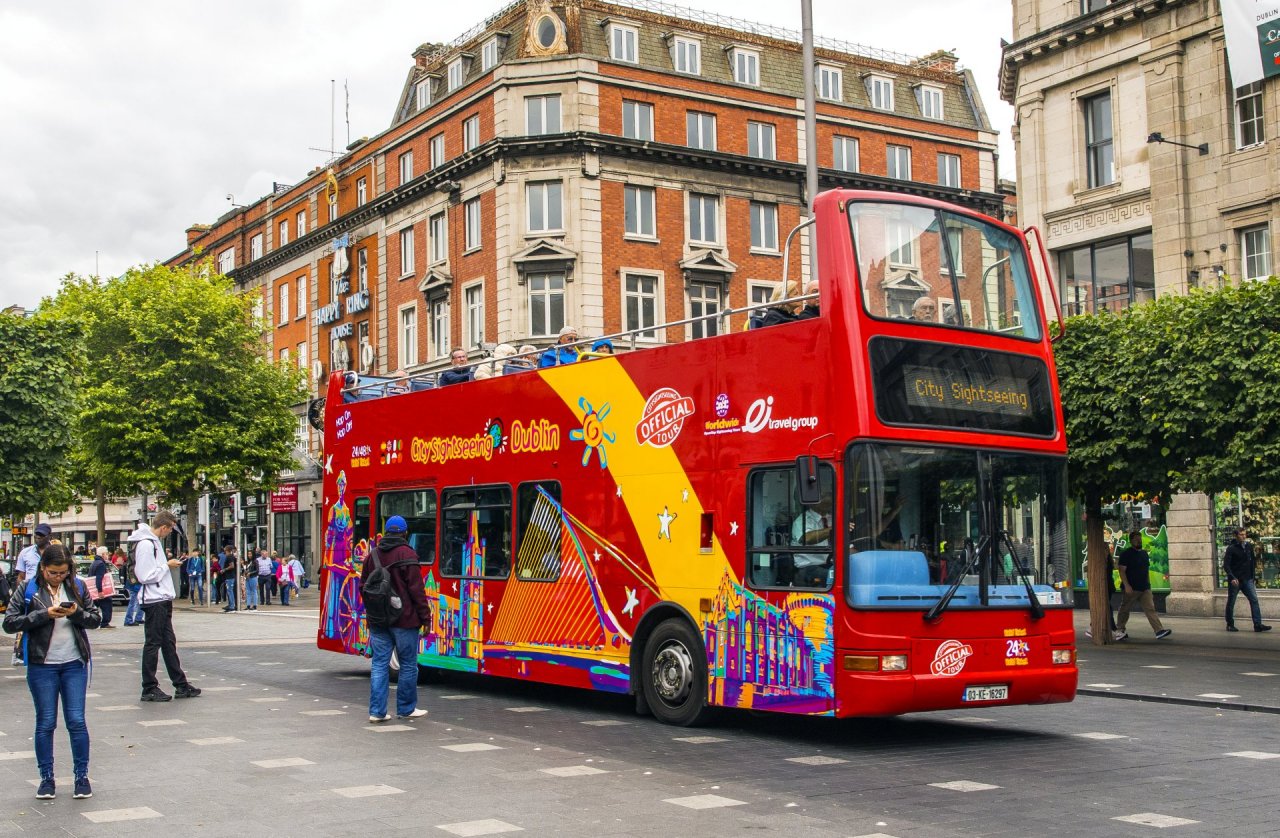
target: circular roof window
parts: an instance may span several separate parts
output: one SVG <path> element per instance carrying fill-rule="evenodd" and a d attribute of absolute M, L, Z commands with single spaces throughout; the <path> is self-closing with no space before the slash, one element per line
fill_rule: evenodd
<path fill-rule="evenodd" d="M 535 24 L 536 38 L 539 45 L 544 49 L 549 49 L 555 45 L 558 35 L 558 28 L 556 19 L 551 14 L 546 14 L 539 18 Z"/>

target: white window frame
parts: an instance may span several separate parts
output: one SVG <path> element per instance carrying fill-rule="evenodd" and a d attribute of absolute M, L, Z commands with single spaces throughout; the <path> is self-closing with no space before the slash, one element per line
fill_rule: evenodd
<path fill-rule="evenodd" d="M 262 233 L 258 233 L 251 237 L 250 242 L 250 260 L 262 259 L 264 246 L 264 237 Z"/>
<path fill-rule="evenodd" d="M 564 232 L 563 182 L 559 180 L 550 181 L 531 181 L 526 184 L 526 231 L 530 234 Z M 544 226 L 534 226 L 534 211 L 535 207 L 540 209 L 545 223 Z M 552 221 L 559 221 L 554 225 Z"/>
<path fill-rule="evenodd" d="M 624 185 L 624 234 L 626 238 L 656 239 L 656 189 L 652 187 L 629 185 Z"/>
<path fill-rule="evenodd" d="M 278 233 L 276 247 L 278 249 L 286 245 L 289 239 L 289 226 L 288 219 L 281 219 L 278 224 Z"/>
<path fill-rule="evenodd" d="M 308 277 L 304 274 L 296 278 L 296 305 L 295 316 L 298 320 L 306 317 L 308 306 L 308 297 L 307 293 Z"/>
<path fill-rule="evenodd" d="M 1241 255 L 1241 274 L 1245 280 L 1266 280 L 1273 272 L 1269 224 L 1263 224 L 1239 230 L 1239 243 Z"/>
<path fill-rule="evenodd" d="M 463 59 L 460 56 L 448 64 L 447 71 L 447 88 L 448 92 L 452 92 L 458 89 L 462 86 L 464 80 L 463 63 Z"/>
<path fill-rule="evenodd" d="M 685 290 L 686 317 L 691 318 L 711 313 L 717 315 L 724 310 L 726 303 L 726 290 L 721 283 L 713 281 L 690 281 Z M 687 327 L 687 337 L 691 340 L 720 334 L 720 321 L 718 317 L 689 323 Z M 715 292 L 716 300 L 716 312 L 701 312 L 695 316 L 694 309 L 694 300 L 692 293 L 694 286 L 711 289 Z M 699 297 L 700 301 L 706 300 L 706 297 Z M 698 305 L 705 305 L 701 301 Z M 703 334 L 696 334 L 699 330 Z"/>
<path fill-rule="evenodd" d="M 749 207 L 751 252 L 778 253 L 778 204 L 769 202 L 751 201 Z M 760 233 L 758 240 L 756 233 L 758 229 Z"/>
<path fill-rule="evenodd" d="M 277 326 L 286 326 L 290 321 L 290 284 L 287 280 L 278 287 L 278 299 Z"/>
<path fill-rule="evenodd" d="M 480 122 L 479 115 L 473 115 L 462 122 L 462 131 L 463 147 L 464 153 L 471 151 L 480 144 Z"/>
<path fill-rule="evenodd" d="M 886 76 L 870 75 L 867 78 L 868 94 L 871 100 L 871 106 L 876 109 L 891 112 L 895 110 L 895 103 L 894 80 Z"/>
<path fill-rule="evenodd" d="M 849 172 L 858 172 L 860 165 L 860 144 L 858 138 L 836 135 L 833 139 L 833 168 L 840 171 Z"/>
<path fill-rule="evenodd" d="M 305 371 L 309 376 L 310 372 L 308 368 L 308 344 L 306 340 L 298 343 L 296 347 L 296 356 L 299 369 Z"/>
<path fill-rule="evenodd" d="M 686 114 L 686 143 L 688 147 L 703 150 L 713 151 L 717 150 L 717 120 L 715 114 L 701 111 L 689 110 Z"/>
<path fill-rule="evenodd" d="M 482 235 L 482 207 L 480 198 L 476 197 L 464 203 L 464 252 L 471 252 L 482 248 L 483 244 Z"/>
<path fill-rule="evenodd" d="M 234 245 L 222 251 L 218 257 L 218 273 L 225 275 L 231 272 L 235 267 L 235 252 Z"/>
<path fill-rule="evenodd" d="M 483 280 L 463 286 L 464 319 L 463 324 L 463 347 L 474 348 L 479 346 L 483 343 L 485 336 L 485 322 L 484 287 Z"/>
<path fill-rule="evenodd" d="M 368 291 L 368 248 L 359 248 L 357 252 L 357 286 L 359 291 Z"/>
<path fill-rule="evenodd" d="M 938 182 L 942 187 L 961 188 L 961 155 L 939 152 L 937 156 L 938 164 Z"/>
<path fill-rule="evenodd" d="M 413 152 L 410 150 L 399 154 L 398 161 L 399 185 L 403 185 L 413 179 Z"/>
<path fill-rule="evenodd" d="M 445 134 L 442 132 L 437 134 L 430 139 L 430 164 L 433 169 L 439 167 L 446 161 L 445 142 Z"/>
<path fill-rule="evenodd" d="M 609 23 L 609 46 L 611 59 L 629 63 L 638 63 L 638 45 L 639 31 L 637 27 L 624 25 L 616 23 Z"/>
<path fill-rule="evenodd" d="M 529 334 L 535 337 L 554 337 L 564 325 L 567 312 L 566 278 L 563 272 L 540 272 L 527 275 L 528 290 L 527 294 Z M 547 329 L 543 332 L 535 332 L 533 314 L 536 298 L 544 308 L 544 319 Z M 561 322 L 558 324 L 553 321 L 551 314 L 553 306 L 552 301 L 557 295 L 561 299 Z M 551 287 L 551 278 L 559 277 L 560 288 L 556 289 Z M 543 279 L 547 280 L 545 288 L 534 288 Z"/>
<path fill-rule="evenodd" d="M 419 111 L 425 110 L 431 103 L 431 79 L 425 78 L 416 83 L 415 90 L 416 109 Z"/>
<path fill-rule="evenodd" d="M 525 135 L 530 136 L 562 133 L 562 121 L 561 98 L 560 94 L 545 94 L 525 97 Z"/>
<path fill-rule="evenodd" d="M 411 276 L 415 271 L 414 256 L 414 229 L 411 225 L 401 229 L 399 234 L 401 278 Z"/>
<path fill-rule="evenodd" d="M 672 66 L 675 71 L 691 75 L 701 75 L 701 48 L 702 44 L 699 39 L 677 35 L 672 38 L 671 48 Z"/>
<path fill-rule="evenodd" d="M 1265 102 L 1263 96 L 1263 84 L 1262 80 L 1237 88 L 1233 91 L 1234 105 L 1236 150 L 1241 150 L 1265 144 Z M 1245 126 L 1253 128 L 1253 141 L 1247 142 Z"/>
<path fill-rule="evenodd" d="M 911 152 L 911 147 L 893 144 L 887 144 L 886 149 L 886 176 L 902 180 L 911 180 L 912 167 Z M 902 171 L 905 162 L 905 173 Z"/>
<path fill-rule="evenodd" d="M 637 340 L 657 341 L 659 337 L 656 326 L 663 322 L 662 310 L 664 281 L 662 273 L 645 270 L 620 268 L 621 281 L 620 290 L 621 317 L 620 322 L 625 332 L 631 332 L 636 329 L 645 329 L 636 333 Z M 639 280 L 651 280 L 653 284 L 652 294 L 642 290 L 631 291 L 628 287 L 628 280 L 633 278 Z M 653 313 L 652 322 L 644 323 L 643 302 L 650 298 L 653 303 Z M 634 325 L 629 319 L 628 303 L 635 299 L 637 320 Z"/>
<path fill-rule="evenodd" d="M 834 65 L 818 64 L 816 78 L 816 94 L 818 98 L 830 101 L 843 101 L 843 68 Z"/>
<path fill-rule="evenodd" d="M 624 99 L 622 105 L 622 136 L 643 141 L 652 141 L 654 137 L 654 104 L 647 102 Z"/>
<path fill-rule="evenodd" d="M 686 232 L 690 244 L 719 245 L 720 220 L 719 216 L 721 202 L 719 196 L 707 193 L 689 192 L 686 201 L 687 221 Z M 704 235 L 710 232 L 710 236 Z"/>
<path fill-rule="evenodd" d="M 776 127 L 771 123 L 748 121 L 747 125 L 748 155 L 759 159 L 776 160 Z"/>
<path fill-rule="evenodd" d="M 747 290 L 748 294 L 747 298 L 749 306 L 766 304 L 770 302 L 774 291 L 779 287 L 780 283 L 775 281 L 753 280 L 747 281 Z"/>
<path fill-rule="evenodd" d="M 289 363 L 289 347 L 284 347 L 279 349 L 278 354 L 278 361 L 281 365 Z"/>
<path fill-rule="evenodd" d="M 916 230 L 910 223 L 891 221 L 886 224 L 885 234 L 886 238 L 886 248 L 889 264 L 904 267 L 916 267 Z"/>
<path fill-rule="evenodd" d="M 429 302 L 430 332 L 429 336 L 431 355 L 432 360 L 449 357 L 452 347 L 450 336 L 450 308 L 448 296 L 442 296 Z"/>
<path fill-rule="evenodd" d="M 357 180 L 356 187 L 356 203 L 357 207 L 364 206 L 367 201 L 367 178 L 362 177 Z"/>
<path fill-rule="evenodd" d="M 296 238 L 302 238 L 306 233 L 306 211 L 304 210 L 297 213 L 296 218 Z"/>
<path fill-rule="evenodd" d="M 328 221 L 331 222 L 335 221 L 338 215 L 339 207 L 336 199 L 332 199 L 328 201 Z"/>
<path fill-rule="evenodd" d="M 492 38 L 485 42 L 481 51 L 481 72 L 487 72 L 499 63 L 500 58 L 497 38 Z"/>
<path fill-rule="evenodd" d="M 401 305 L 397 310 L 397 341 L 398 369 L 406 370 L 417 365 L 418 357 L 417 330 L 418 331 L 417 302 Z"/>
<path fill-rule="evenodd" d="M 738 47 L 733 47 L 729 51 L 733 79 L 737 83 L 756 87 L 760 86 L 760 51 Z"/>
<path fill-rule="evenodd" d="M 448 260 L 448 229 L 447 214 L 444 210 L 429 217 L 428 223 L 429 251 L 428 264 L 438 264 Z"/>
<path fill-rule="evenodd" d="M 926 118 L 940 120 L 944 118 L 943 101 L 943 89 L 927 85 L 919 85 L 917 89 L 917 98 L 922 116 Z"/>

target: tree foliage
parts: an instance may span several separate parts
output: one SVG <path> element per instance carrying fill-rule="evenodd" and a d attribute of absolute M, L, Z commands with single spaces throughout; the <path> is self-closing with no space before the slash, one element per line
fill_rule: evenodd
<path fill-rule="evenodd" d="M 72 443 L 74 381 L 80 365 L 79 332 L 76 323 L 66 324 L 42 316 L 30 317 L 0 313 L 0 515 L 22 515 L 52 508 L 63 508 L 72 499 L 67 482 L 68 456 Z"/>

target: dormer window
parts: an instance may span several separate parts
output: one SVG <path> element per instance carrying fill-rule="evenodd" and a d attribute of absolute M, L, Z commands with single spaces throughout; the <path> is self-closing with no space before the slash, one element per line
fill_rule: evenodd
<path fill-rule="evenodd" d="M 638 28 L 611 22 L 608 27 L 609 32 L 610 56 L 614 60 L 632 63 L 638 63 Z"/>
<path fill-rule="evenodd" d="M 500 54 L 498 40 L 495 36 L 483 45 L 481 54 L 482 62 L 481 72 L 487 72 L 498 64 Z"/>
<path fill-rule="evenodd" d="M 842 86 L 842 71 L 840 67 L 819 64 L 817 68 L 816 85 L 817 83 L 816 93 L 819 98 L 834 101 L 839 101 L 843 99 Z"/>
<path fill-rule="evenodd" d="M 451 92 L 461 87 L 463 82 L 464 76 L 463 60 L 460 56 L 448 65 L 447 76 L 448 91 Z"/>
<path fill-rule="evenodd" d="M 894 83 L 892 78 L 875 75 L 867 75 L 866 80 L 868 92 L 873 107 L 880 110 L 894 111 Z"/>
<path fill-rule="evenodd" d="M 701 42 L 697 39 L 681 36 L 672 36 L 671 41 L 671 52 L 673 67 L 677 72 L 700 76 L 701 70 L 700 56 L 701 50 Z"/>
<path fill-rule="evenodd" d="M 758 87 L 760 83 L 760 57 L 758 51 L 733 46 L 729 51 L 734 80 L 739 83 Z"/>
<path fill-rule="evenodd" d="M 922 116 L 932 119 L 943 119 L 943 93 L 941 89 L 926 85 L 918 85 L 916 89 L 917 100 Z"/>
<path fill-rule="evenodd" d="M 416 83 L 415 87 L 416 105 L 419 112 L 425 109 L 429 106 L 431 99 L 431 79 L 425 78 Z"/>

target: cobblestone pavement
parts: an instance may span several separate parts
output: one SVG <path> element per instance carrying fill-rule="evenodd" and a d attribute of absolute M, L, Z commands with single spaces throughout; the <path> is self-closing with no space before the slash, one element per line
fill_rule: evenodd
<path fill-rule="evenodd" d="M 0 834 L 85 835 L 488 835 L 509 832 L 577 836 L 735 836 L 751 833 L 795 836 L 1148 835 L 1163 825 L 1174 835 L 1280 835 L 1275 819 L 1280 781 L 1280 695 L 1280 645 L 1266 635 L 1224 634 L 1207 621 L 1167 618 L 1174 637 L 1159 643 L 1136 632 L 1129 644 L 1080 648 L 1083 694 L 1070 704 L 839 721 L 731 712 L 705 728 L 680 730 L 634 715 L 632 702 L 620 697 L 451 674 L 420 687 L 420 703 L 431 715 L 413 723 L 367 724 L 368 662 L 319 651 L 314 646 L 316 611 L 303 608 L 228 615 L 181 609 L 175 619 L 184 665 L 205 696 L 162 704 L 138 703 L 140 628 L 96 632 L 97 663 L 89 701 L 94 798 L 72 800 L 66 731 L 56 733 L 59 798 L 34 800 L 36 772 L 31 747 L 32 708 L 21 668 L 0 673 Z"/>

